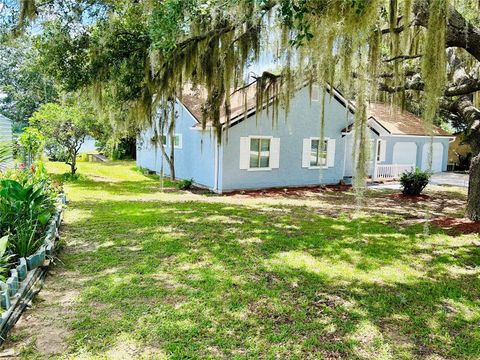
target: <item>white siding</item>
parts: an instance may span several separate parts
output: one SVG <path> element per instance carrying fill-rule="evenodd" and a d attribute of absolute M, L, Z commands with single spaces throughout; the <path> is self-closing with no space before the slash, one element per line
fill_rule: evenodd
<path fill-rule="evenodd" d="M 12 126 L 11 121 L 7 118 L 1 115 L 0 116 L 0 143 L 11 143 L 12 141 Z M 6 165 L 2 163 L 1 163 L 0 164 L 0 169 Z"/>

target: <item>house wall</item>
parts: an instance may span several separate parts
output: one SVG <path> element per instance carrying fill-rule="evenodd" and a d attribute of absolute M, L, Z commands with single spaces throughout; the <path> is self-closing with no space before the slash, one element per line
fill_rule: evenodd
<path fill-rule="evenodd" d="M 215 137 L 212 131 L 208 130 L 203 131 L 191 128 L 197 123 L 195 119 L 182 104 L 177 103 L 175 109 L 178 117 L 176 121 L 175 134 L 181 134 L 182 140 L 181 148 L 175 148 L 174 151 L 176 177 L 180 179 L 192 179 L 196 184 L 213 189 L 215 185 L 215 152 L 216 142 Z M 137 146 L 137 166 L 159 173 L 163 162 L 163 169 L 166 176 L 170 175 L 168 163 L 163 157 L 159 145 L 155 150 L 155 145 L 150 142 L 155 133 L 151 127 L 141 133 L 138 139 Z M 166 148 L 167 153 L 170 153 L 170 142 L 168 140 Z"/>
<path fill-rule="evenodd" d="M 396 143 L 405 143 L 407 142 L 415 144 L 417 148 L 416 157 L 416 167 L 420 168 L 420 169 L 428 167 L 427 161 L 423 158 L 423 154 L 424 146 L 429 146 L 431 138 L 424 136 L 384 136 L 379 138 L 386 140 L 386 159 L 382 164 L 393 164 L 393 149 Z M 434 143 L 441 143 L 443 146 L 443 152 L 442 171 L 446 171 L 447 167 L 448 159 L 448 154 L 449 142 L 450 138 L 446 137 L 434 137 L 433 139 Z"/>
<path fill-rule="evenodd" d="M 12 141 L 12 125 L 11 121 L 7 118 L 1 115 L 0 116 L 0 143 L 11 143 Z M 4 166 L 6 165 L 4 163 L 0 163 L 0 168 Z"/>
<path fill-rule="evenodd" d="M 345 107 L 332 97 L 327 94 L 325 105 L 325 137 L 335 139 L 335 166 L 324 169 L 310 169 L 302 167 L 303 139 L 320 136 L 321 110 L 321 101 L 310 101 L 308 89 L 304 88 L 297 93 L 291 100 L 288 119 L 284 110 L 280 110 L 277 124 L 272 123 L 271 112 L 267 114 L 265 110 L 256 119 L 255 115 L 233 126 L 228 129 L 228 140 L 223 145 L 222 170 L 221 179 L 222 191 L 230 191 L 240 189 L 251 189 L 286 186 L 305 186 L 323 184 L 334 184 L 343 179 L 345 146 L 345 139 L 340 133 L 352 120 L 351 114 L 347 114 Z M 240 169 L 240 138 L 249 136 L 272 136 L 280 139 L 280 148 L 279 167 L 275 169 L 256 171 L 244 170 Z"/>

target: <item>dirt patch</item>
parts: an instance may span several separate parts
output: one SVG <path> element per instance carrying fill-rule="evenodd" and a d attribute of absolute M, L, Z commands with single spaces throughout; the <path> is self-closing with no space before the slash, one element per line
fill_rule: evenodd
<path fill-rule="evenodd" d="M 228 196 L 232 197 L 238 196 L 254 198 L 265 197 L 299 197 L 308 196 L 309 193 L 325 193 L 348 192 L 352 191 L 352 186 L 348 185 L 342 185 L 332 185 L 309 187 L 288 187 L 274 188 L 258 190 L 249 190 L 235 191 L 224 194 L 224 196 Z"/>
<path fill-rule="evenodd" d="M 412 202 L 416 203 L 417 202 L 430 200 L 432 198 L 429 196 L 424 194 L 416 195 L 406 195 L 402 193 L 397 193 L 393 194 L 389 194 L 385 196 L 386 198 L 403 201 L 404 202 Z"/>
<path fill-rule="evenodd" d="M 37 336 L 36 343 L 36 350 L 45 355 L 57 355 L 62 353 L 66 350 L 67 346 L 66 340 L 70 334 L 65 328 L 58 327 L 52 326 L 44 326 L 40 332 Z"/>
<path fill-rule="evenodd" d="M 441 229 L 446 230 L 448 234 L 456 235 L 461 234 L 469 234 L 476 233 L 480 234 L 480 222 L 475 222 L 471 220 L 464 218 L 443 217 L 434 219 L 431 222 L 433 225 Z"/>

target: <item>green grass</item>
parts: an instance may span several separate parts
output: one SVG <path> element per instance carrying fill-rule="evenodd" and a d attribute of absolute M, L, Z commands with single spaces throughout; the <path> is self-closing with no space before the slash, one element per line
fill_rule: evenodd
<path fill-rule="evenodd" d="M 434 230 L 425 236 L 423 224 L 405 221 L 414 218 L 412 211 L 423 205 L 392 209 L 369 207 L 368 212 L 354 212 L 346 205 L 355 206 L 352 194 L 321 194 L 312 199 L 281 199 L 199 195 L 171 190 L 160 192 L 158 178 L 145 176 L 130 162 L 79 163 L 80 179 L 64 184 L 70 202 L 62 231 L 65 244 L 58 273 L 51 278 L 51 287 L 75 293 L 75 302 L 66 312 L 55 301 L 41 305 L 50 312 L 63 314 L 59 323 L 69 331 L 63 357 L 114 358 L 121 353 L 131 357 L 185 359 L 201 358 L 270 359 L 390 359 L 445 358 L 472 359 L 480 355 L 480 251 L 478 234 L 452 237 Z M 448 197 L 463 207 L 465 195 L 456 191 L 438 195 L 441 202 Z M 45 356 L 30 344 L 23 350 L 26 358 Z M 369 204 L 377 204 L 385 193 L 368 193 Z M 52 163 L 48 168 L 59 175 L 67 170 L 63 165 Z"/>

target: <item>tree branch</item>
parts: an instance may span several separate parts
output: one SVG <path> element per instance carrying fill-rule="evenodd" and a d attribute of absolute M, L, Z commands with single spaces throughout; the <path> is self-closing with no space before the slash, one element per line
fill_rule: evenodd
<path fill-rule="evenodd" d="M 416 55 L 399 55 L 389 59 L 383 60 L 385 62 L 391 62 L 397 60 L 407 60 L 419 58 L 423 56 L 422 54 L 418 54 Z"/>
<path fill-rule="evenodd" d="M 447 47 L 456 47 L 463 48 L 479 61 L 480 61 L 480 29 L 477 28 L 463 17 L 453 6 L 450 6 L 448 20 L 446 35 L 446 43 Z M 429 1 L 438 1 L 436 0 L 416 0 L 414 4 L 413 10 L 415 18 L 412 24 L 423 27 L 427 27 L 429 14 Z"/>

